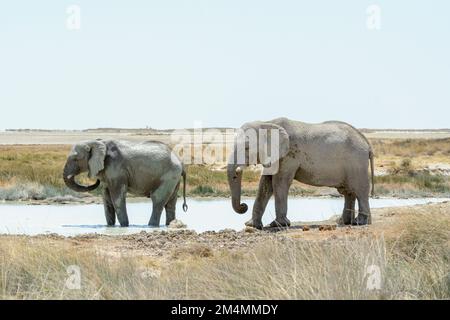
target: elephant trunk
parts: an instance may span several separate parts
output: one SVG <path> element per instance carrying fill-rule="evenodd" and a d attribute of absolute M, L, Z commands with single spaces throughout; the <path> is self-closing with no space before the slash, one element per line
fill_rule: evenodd
<path fill-rule="evenodd" d="M 99 185 L 101 181 L 97 180 L 95 184 L 88 186 L 79 185 L 75 180 L 75 176 L 79 174 L 80 173 L 80 169 L 77 165 L 70 161 L 68 161 L 65 166 L 63 172 L 63 178 L 66 185 L 68 187 L 73 190 L 77 192 L 87 192 L 95 190 Z"/>
<path fill-rule="evenodd" d="M 242 173 L 242 169 L 237 165 L 233 164 L 229 164 L 227 168 L 228 182 L 230 187 L 232 200 L 232 206 L 235 212 L 242 214 L 247 212 L 248 208 L 247 204 L 241 202 L 241 191 Z"/>

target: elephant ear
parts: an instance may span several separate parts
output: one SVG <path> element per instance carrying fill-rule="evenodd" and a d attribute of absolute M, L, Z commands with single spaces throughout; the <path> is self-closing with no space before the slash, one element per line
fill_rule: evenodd
<path fill-rule="evenodd" d="M 90 148 L 90 157 L 88 161 L 89 175 L 90 178 L 93 178 L 97 176 L 100 171 L 104 169 L 104 162 L 106 154 L 106 145 L 101 141 L 97 140 L 89 143 L 88 144 Z"/>
<path fill-rule="evenodd" d="M 287 155 L 290 145 L 289 140 L 289 136 L 285 129 L 282 127 L 273 123 L 269 123 L 261 122 L 258 126 L 259 132 L 258 137 L 259 161 L 265 168 L 273 166 L 273 164 L 277 164 L 280 159 Z M 267 154 L 270 153 L 270 156 Z M 275 154 L 271 153 L 275 152 Z"/>
<path fill-rule="evenodd" d="M 246 136 L 251 136 L 248 132 L 249 129 L 254 130 L 252 135 L 254 138 L 246 140 L 245 148 L 250 154 L 254 154 L 251 150 L 257 149 L 257 153 L 258 163 L 262 164 L 264 168 L 273 167 L 274 163 L 278 168 L 278 163 L 280 159 L 287 155 L 289 151 L 289 135 L 283 127 L 270 122 L 265 122 L 259 121 L 243 126 L 242 129 L 246 132 Z M 252 145 L 257 141 L 257 146 L 252 147 L 249 145 Z M 255 141 L 255 137 L 257 137 L 256 141 Z M 251 139 L 254 142 L 250 142 Z"/>

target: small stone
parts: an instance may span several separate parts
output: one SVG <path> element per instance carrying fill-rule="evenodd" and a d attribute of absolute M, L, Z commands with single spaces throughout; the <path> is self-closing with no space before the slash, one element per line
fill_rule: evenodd
<path fill-rule="evenodd" d="M 254 233 L 258 231 L 256 228 L 248 226 L 246 226 L 244 230 L 246 233 Z"/>
<path fill-rule="evenodd" d="M 180 229 L 185 228 L 188 226 L 185 224 L 180 220 L 174 219 L 176 220 L 172 220 L 169 225 L 168 228 L 173 229 Z"/>
<path fill-rule="evenodd" d="M 334 225 L 322 225 L 320 226 L 319 227 L 319 231 L 331 231 L 336 229 L 336 226 Z"/>
<path fill-rule="evenodd" d="M 228 228 L 224 229 L 223 229 L 218 232 L 223 234 L 226 233 L 234 233 L 235 231 L 235 230 Z"/>

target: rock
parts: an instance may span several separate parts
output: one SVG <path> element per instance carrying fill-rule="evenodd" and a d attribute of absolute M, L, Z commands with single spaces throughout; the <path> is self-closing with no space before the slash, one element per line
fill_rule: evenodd
<path fill-rule="evenodd" d="M 336 226 L 334 225 L 323 225 L 319 226 L 319 231 L 328 231 L 335 230 L 336 228 Z"/>
<path fill-rule="evenodd" d="M 254 233 L 258 231 L 256 228 L 248 226 L 246 226 L 244 230 L 244 232 L 249 233 Z"/>
<path fill-rule="evenodd" d="M 168 228 L 173 229 L 180 229 L 185 228 L 188 226 L 185 224 L 180 220 L 174 219 L 176 220 L 172 220 L 169 225 Z"/>
<path fill-rule="evenodd" d="M 235 233 L 235 230 L 228 228 L 224 229 L 223 229 L 218 232 L 220 233 Z"/>

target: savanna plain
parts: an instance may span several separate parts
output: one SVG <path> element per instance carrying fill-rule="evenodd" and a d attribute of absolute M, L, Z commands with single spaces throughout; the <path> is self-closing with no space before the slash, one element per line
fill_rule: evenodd
<path fill-rule="evenodd" d="M 171 229 L 117 236 L 94 234 L 65 237 L 55 234 L 34 235 L 0 235 L 0 298 L 5 299 L 450 299 L 450 202 L 442 202 L 417 206 L 374 209 L 372 226 L 338 226 L 336 216 L 327 221 L 308 223 L 297 222 L 290 228 L 257 230 L 243 227 L 242 231 L 227 230 L 198 233 L 184 229 Z M 135 131 L 117 130 L 93 130 L 84 132 L 48 132 L 12 131 L 0 134 L 0 201 L 24 205 L 48 203 L 99 203 L 101 189 L 87 195 L 80 195 L 66 188 L 62 179 L 62 169 L 72 143 L 94 137 L 109 137 L 137 140 L 155 139 L 170 143 L 167 133 L 148 130 Z M 364 130 L 375 151 L 375 197 L 411 198 L 416 197 L 448 198 L 450 194 L 450 130 L 416 132 Z M 188 197 L 229 198 L 224 161 L 210 165 L 187 165 Z M 339 197 L 335 190 L 294 183 L 290 191 L 290 197 Z M 256 167 L 243 172 L 243 196 L 255 197 L 261 168 Z M 67 287 L 68 266 L 77 266 L 81 273 L 79 289 Z M 83 177 L 82 182 L 88 183 L 88 177 Z"/>

